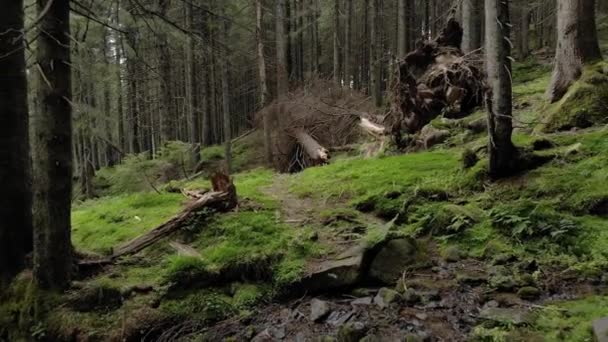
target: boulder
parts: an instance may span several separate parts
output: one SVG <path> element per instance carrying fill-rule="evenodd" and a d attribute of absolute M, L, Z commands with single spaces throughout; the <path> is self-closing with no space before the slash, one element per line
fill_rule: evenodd
<path fill-rule="evenodd" d="M 397 302 L 400 298 L 401 300 L 401 295 L 396 291 L 391 289 L 385 288 L 381 288 L 378 293 L 374 298 L 374 303 L 380 307 L 380 308 L 384 308 L 388 307 L 391 303 Z"/>
<path fill-rule="evenodd" d="M 523 299 L 528 300 L 532 300 L 536 299 L 541 295 L 541 291 L 537 288 L 532 286 L 527 286 L 520 288 L 517 293 L 518 296 Z"/>
<path fill-rule="evenodd" d="M 497 323 L 503 325 L 516 325 L 514 326 L 530 325 L 533 321 L 531 313 L 528 310 L 516 308 L 507 308 L 491 307 L 487 307 L 480 311 L 479 317 L 483 319 Z"/>
<path fill-rule="evenodd" d="M 389 241 L 382 247 L 371 263 L 369 272 L 369 276 L 386 284 L 394 284 L 402 275 L 405 269 L 416 261 L 417 253 L 417 247 L 414 240 L 410 238 L 402 238 Z"/>
<path fill-rule="evenodd" d="M 317 293 L 321 291 L 326 291 L 351 286 L 357 283 L 360 278 L 360 272 L 366 250 L 365 246 L 355 246 L 333 260 L 328 260 L 314 266 L 312 270 L 302 279 L 298 285 L 310 293 Z"/>
<path fill-rule="evenodd" d="M 311 304 L 311 309 L 310 320 L 314 322 L 319 322 L 323 320 L 331 311 L 331 309 L 329 303 L 315 298 L 316 299 L 312 299 Z"/>
<path fill-rule="evenodd" d="M 337 342 L 359 342 L 366 334 L 368 329 L 363 322 L 354 322 L 352 323 L 344 324 L 339 328 L 337 336 Z"/>
<path fill-rule="evenodd" d="M 599 319 L 593 322 L 593 329 L 594 337 L 596 342 L 608 342 L 608 317 L 600 319 Z"/>

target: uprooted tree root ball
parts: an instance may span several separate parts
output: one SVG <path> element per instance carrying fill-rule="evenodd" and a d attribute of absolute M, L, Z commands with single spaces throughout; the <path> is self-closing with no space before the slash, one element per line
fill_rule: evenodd
<path fill-rule="evenodd" d="M 402 60 L 398 61 L 393 75 L 391 112 L 387 120 L 391 127 L 391 132 L 397 145 L 403 148 L 421 145 L 420 135 L 424 127 L 441 114 L 447 118 L 461 118 L 471 113 L 473 109 L 482 105 L 485 88 L 484 74 L 481 70 L 482 62 L 476 53 L 465 54 L 459 49 L 462 38 L 462 27 L 452 18 L 438 37 L 434 41 L 419 42 L 416 49 L 410 53 Z"/>

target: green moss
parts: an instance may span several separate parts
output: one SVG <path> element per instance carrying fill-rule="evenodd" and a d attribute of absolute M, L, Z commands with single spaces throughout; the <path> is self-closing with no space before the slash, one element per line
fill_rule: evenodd
<path fill-rule="evenodd" d="M 541 311 L 533 330 L 540 332 L 545 336 L 545 341 L 570 341 L 575 342 L 592 341 L 592 336 L 591 325 L 594 320 L 608 316 L 608 297 L 604 296 L 594 296 L 579 300 L 554 303 Z"/>
<path fill-rule="evenodd" d="M 580 79 L 572 85 L 568 91 L 561 100 L 551 105 L 547 109 L 547 114 L 542 127 L 543 132 L 552 132 L 561 130 L 565 130 L 575 127 L 585 128 L 590 126 L 607 122 L 606 109 L 608 106 L 608 77 L 605 70 L 608 64 L 602 62 L 591 66 L 586 66 Z"/>
<path fill-rule="evenodd" d="M 107 253 L 114 247 L 152 229 L 166 221 L 178 212 L 184 199 L 182 195 L 166 193 L 160 194 L 149 192 L 151 193 L 139 193 L 88 201 L 74 207 L 72 214 L 72 241 L 77 248 L 90 251 Z"/>
<path fill-rule="evenodd" d="M 234 294 L 232 300 L 233 305 L 237 308 L 242 309 L 250 308 L 256 304 L 265 296 L 268 291 L 267 287 L 261 285 L 255 284 L 239 284 L 232 285 L 234 286 Z"/>
<path fill-rule="evenodd" d="M 161 303 L 160 310 L 177 319 L 192 320 L 210 323 L 219 321 L 228 317 L 236 313 L 236 310 L 231 303 L 231 297 L 213 290 L 201 290 L 189 293 L 180 294 L 170 299 L 166 300 Z"/>

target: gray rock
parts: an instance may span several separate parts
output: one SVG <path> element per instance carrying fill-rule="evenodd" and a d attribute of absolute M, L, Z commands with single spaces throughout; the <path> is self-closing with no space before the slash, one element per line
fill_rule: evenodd
<path fill-rule="evenodd" d="M 608 317 L 594 321 L 593 324 L 593 331 L 596 342 L 608 342 Z"/>
<path fill-rule="evenodd" d="M 476 272 L 465 272 L 463 273 L 459 273 L 456 277 L 458 282 L 464 284 L 473 285 L 473 286 L 482 284 L 486 282 L 487 282 L 487 277 L 485 274 Z"/>
<path fill-rule="evenodd" d="M 388 307 L 391 303 L 393 303 L 397 301 L 401 298 L 401 295 L 396 291 L 391 289 L 385 288 L 381 288 L 378 293 L 374 298 L 374 303 L 380 307 L 380 308 L 384 308 Z"/>
<path fill-rule="evenodd" d="M 301 286 L 311 292 L 327 291 L 330 290 L 354 285 L 360 278 L 360 271 L 366 249 L 364 246 L 355 246 L 333 260 L 328 260 L 316 265 L 309 275 L 305 276 L 301 281 Z"/>
<path fill-rule="evenodd" d="M 329 303 L 326 302 L 315 298 L 316 299 L 312 299 L 311 304 L 311 309 L 310 320 L 314 322 L 319 322 L 329 315 L 331 311 Z"/>
<path fill-rule="evenodd" d="M 326 321 L 326 323 L 327 323 L 334 326 L 340 326 L 346 323 L 353 316 L 355 312 L 351 310 L 347 312 L 343 311 L 333 311 L 329 316 Z"/>
<path fill-rule="evenodd" d="M 360 305 L 371 305 L 373 300 L 372 297 L 362 297 L 364 298 L 359 298 L 352 301 L 351 300 L 351 305 L 355 306 Z"/>
<path fill-rule="evenodd" d="M 344 325 L 340 327 L 338 332 L 337 337 L 338 342 L 358 342 L 366 335 L 368 328 L 361 322 L 355 322 L 349 323 Z"/>
<path fill-rule="evenodd" d="M 528 310 L 515 308 L 509 308 L 487 307 L 482 310 L 479 315 L 481 318 L 498 323 L 503 324 L 508 324 L 517 326 L 526 325 L 530 325 L 533 320 L 532 314 Z"/>
<path fill-rule="evenodd" d="M 362 339 L 358 342 L 382 342 L 382 340 L 378 337 L 375 335 L 367 335 Z"/>
<path fill-rule="evenodd" d="M 402 295 L 403 301 L 408 304 L 410 305 L 414 305 L 420 303 L 422 299 L 420 295 L 416 290 L 409 288 L 407 289 L 406 289 Z"/>
<path fill-rule="evenodd" d="M 528 300 L 532 300 L 537 298 L 541 295 L 541 291 L 538 288 L 530 286 L 527 286 L 520 288 L 517 293 L 518 296 L 523 299 Z"/>
<path fill-rule="evenodd" d="M 284 328 L 267 328 L 254 337 L 251 341 L 252 342 L 273 342 L 279 340 L 284 339 L 286 335 L 285 330 Z"/>
<path fill-rule="evenodd" d="M 447 248 L 446 248 L 443 253 L 443 257 L 446 262 L 452 263 L 460 261 L 462 257 L 462 253 L 458 247 L 456 246 L 451 246 Z"/>
<path fill-rule="evenodd" d="M 499 275 L 492 276 L 489 281 L 491 287 L 495 288 L 501 291 L 511 291 L 518 286 L 518 283 L 512 276 L 503 274 L 497 274 Z"/>
<path fill-rule="evenodd" d="M 374 278 L 386 284 L 393 284 L 401 277 L 404 270 L 409 266 L 415 262 L 417 254 L 417 248 L 414 240 L 409 238 L 404 238 L 402 239 L 397 239 L 387 242 L 373 260 L 370 267 L 369 275 Z"/>

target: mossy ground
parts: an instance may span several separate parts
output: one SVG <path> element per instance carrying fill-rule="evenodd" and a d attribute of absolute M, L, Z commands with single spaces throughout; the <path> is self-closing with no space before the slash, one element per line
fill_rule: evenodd
<path fill-rule="evenodd" d="M 155 295 L 137 295 L 127 299 L 120 309 L 107 312 L 79 312 L 63 307 L 52 315 L 44 326 L 30 325 L 27 335 L 42 334 L 53 324 L 61 325 L 65 332 L 76 326 L 90 334 L 106 336 L 120 327 L 121 317 L 156 302 L 159 316 L 211 322 L 238 314 L 246 314 L 248 309 L 272 295 L 275 290 L 300 278 L 308 260 L 328 254 L 332 247 L 319 234 L 343 234 L 344 222 L 362 220 L 362 215 L 374 215 L 387 221 L 397 218 L 394 228 L 400 233 L 433 239 L 443 251 L 456 247 L 464 256 L 492 262 L 506 254 L 520 260 L 535 260 L 543 273 L 555 269 L 574 272 L 580 278 L 597 277 L 608 270 L 608 219 L 592 212 L 594 205 L 608 198 L 608 129 L 592 129 L 584 131 L 544 135 L 555 145 L 541 153 L 555 157 L 548 163 L 514 178 L 494 183 L 486 181 L 483 151 L 478 153 L 481 160 L 468 170 L 462 166 L 461 156 L 465 149 L 483 150 L 487 139 L 481 135 L 468 139 L 464 145 L 447 143 L 430 151 L 401 155 L 385 155 L 368 159 L 350 156 L 338 158 L 329 165 L 307 169 L 299 174 L 279 176 L 265 168 L 236 173 L 235 182 L 242 204 L 236 212 L 211 217 L 194 225 L 176 239 L 194 248 L 201 257 L 181 257 L 164 241 L 85 282 L 120 289 L 143 284 L 152 285 Z M 73 213 L 73 241 L 76 249 L 106 254 L 113 247 L 153 228 L 177 213 L 184 201 L 183 196 L 165 191 L 171 188 L 208 188 L 206 177 L 161 184 L 161 171 L 182 164 L 183 146 L 170 144 L 164 157 L 151 161 L 141 157 L 132 157 L 120 166 L 99 172 L 100 198 L 76 204 Z M 499 339 L 513 333 L 541 336 L 548 340 L 587 341 L 590 337 L 589 325 L 592 319 L 607 315 L 606 297 L 598 296 L 566 302 L 556 302 L 541 310 L 535 325 L 525 328 L 505 327 L 479 333 Z M 514 68 L 516 118 L 526 126 L 514 135 L 516 145 L 530 149 L 536 137 L 529 133 L 541 117 L 544 91 L 549 80 L 550 68 L 526 60 Z M 264 274 L 256 281 L 238 281 L 204 289 L 182 287 L 172 291 L 172 284 L 231 267 L 250 267 Z M 320 204 L 313 211 L 317 220 L 294 227 L 281 217 L 281 193 L 271 194 L 278 188 L 294 197 Z M 22 302 L 13 300 L 1 307 L 0 326 L 15 324 L 15 307 L 25 307 Z M 255 137 L 235 149 L 235 163 L 238 171 L 250 164 L 249 141 L 256 142 Z M 218 162 L 224 156 L 221 146 L 202 150 L 203 159 Z M 367 221 L 368 226 L 356 239 L 374 239 L 375 225 Z M 161 193 L 155 193 L 142 173 L 155 181 Z M 26 298 L 26 291 L 20 291 L 14 298 Z M 272 188 L 280 180 L 285 187 Z M 574 144 L 581 145 L 569 152 Z"/>

